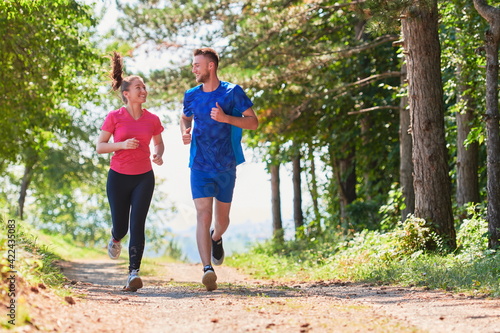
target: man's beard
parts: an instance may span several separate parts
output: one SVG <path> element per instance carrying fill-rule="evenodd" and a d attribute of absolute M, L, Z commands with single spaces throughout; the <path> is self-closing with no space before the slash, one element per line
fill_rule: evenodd
<path fill-rule="evenodd" d="M 204 73 L 206 74 L 200 74 L 200 75 L 197 80 L 198 83 L 203 83 L 208 82 L 209 78 L 210 78 L 210 74 L 208 73 Z"/>

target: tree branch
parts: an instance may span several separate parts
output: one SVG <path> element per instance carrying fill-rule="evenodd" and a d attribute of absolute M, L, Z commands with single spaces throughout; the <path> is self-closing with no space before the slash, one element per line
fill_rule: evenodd
<path fill-rule="evenodd" d="M 364 113 L 372 111 L 380 110 L 385 109 L 399 110 L 401 108 L 397 106 L 374 106 L 376 107 L 367 108 L 356 111 L 354 111 L 348 112 L 348 115 L 352 115 Z"/>
<path fill-rule="evenodd" d="M 347 84 L 339 88 L 340 91 L 342 91 L 340 94 L 334 97 L 335 98 L 339 97 L 343 95 L 347 92 L 348 88 L 355 86 L 363 86 L 368 84 L 374 81 L 386 78 L 393 77 L 399 77 L 402 73 L 398 71 L 393 71 L 395 72 L 388 72 L 371 76 L 358 81 Z"/>
<path fill-rule="evenodd" d="M 488 5 L 486 0 L 473 0 L 475 8 L 478 12 L 490 25 L 490 29 L 495 38 L 499 38 L 500 34 L 500 9 L 492 6 Z"/>

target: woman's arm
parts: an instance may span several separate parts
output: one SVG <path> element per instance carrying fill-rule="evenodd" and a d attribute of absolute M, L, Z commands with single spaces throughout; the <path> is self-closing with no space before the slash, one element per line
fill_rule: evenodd
<path fill-rule="evenodd" d="M 136 149 L 139 145 L 139 140 L 134 138 L 128 139 L 122 142 L 110 143 L 108 142 L 111 137 L 112 133 L 102 130 L 97 140 L 96 151 L 100 154 L 109 153 L 117 151 L 123 149 Z"/>
<path fill-rule="evenodd" d="M 162 156 L 164 152 L 164 145 L 161 133 L 157 135 L 153 136 L 154 148 L 155 151 L 153 155 L 153 162 L 158 165 L 162 165 L 163 163 Z"/>

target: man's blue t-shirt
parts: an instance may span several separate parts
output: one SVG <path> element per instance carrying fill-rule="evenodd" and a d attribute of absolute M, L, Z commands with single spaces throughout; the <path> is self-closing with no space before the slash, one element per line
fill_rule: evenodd
<path fill-rule="evenodd" d="M 190 168 L 206 172 L 217 172 L 226 171 L 234 168 L 245 161 L 241 145 L 242 129 L 232 125 L 215 121 L 210 117 L 211 109 L 216 106 L 216 101 L 226 114 L 233 116 L 241 117 L 243 112 L 254 105 L 239 85 L 234 84 L 227 82 L 221 81 L 219 86 L 214 92 L 203 92 L 202 84 L 186 91 L 184 97 L 184 114 L 188 117 L 194 116 L 194 126 L 192 130 L 192 140 L 190 150 L 190 159 L 189 166 Z"/>

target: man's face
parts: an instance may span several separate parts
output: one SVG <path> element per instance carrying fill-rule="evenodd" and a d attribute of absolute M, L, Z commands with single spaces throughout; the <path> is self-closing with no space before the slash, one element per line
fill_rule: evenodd
<path fill-rule="evenodd" d="M 193 58 L 192 69 L 192 73 L 195 74 L 196 80 L 199 83 L 204 83 L 208 81 L 210 77 L 209 67 L 209 63 L 207 59 L 202 55 L 198 55 Z"/>

